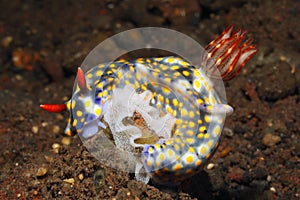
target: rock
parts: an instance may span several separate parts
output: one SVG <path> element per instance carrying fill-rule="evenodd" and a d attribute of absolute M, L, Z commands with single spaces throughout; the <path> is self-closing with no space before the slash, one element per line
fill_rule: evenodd
<path fill-rule="evenodd" d="M 41 177 L 47 174 L 47 169 L 43 167 L 39 168 L 36 174 L 37 177 Z"/>
<path fill-rule="evenodd" d="M 266 146 L 270 147 L 273 146 L 281 141 L 281 138 L 278 136 L 270 134 L 272 133 L 269 133 L 265 134 L 265 135 L 262 140 L 262 143 Z"/>

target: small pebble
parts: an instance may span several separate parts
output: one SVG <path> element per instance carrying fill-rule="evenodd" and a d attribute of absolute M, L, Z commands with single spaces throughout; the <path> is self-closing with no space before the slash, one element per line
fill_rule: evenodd
<path fill-rule="evenodd" d="M 23 77 L 20 75 L 18 73 L 15 77 L 16 80 L 19 81 L 23 80 Z"/>
<path fill-rule="evenodd" d="M 213 163 L 209 163 L 207 166 L 208 171 L 209 170 L 213 169 L 215 165 Z"/>
<path fill-rule="evenodd" d="M 47 174 L 47 169 L 43 167 L 39 168 L 36 174 L 37 177 L 41 177 Z"/>
<path fill-rule="evenodd" d="M 65 117 L 61 114 L 57 114 L 56 117 L 57 120 L 61 121 L 65 120 Z"/>
<path fill-rule="evenodd" d="M 42 124 L 42 127 L 44 127 L 48 126 L 48 122 L 42 122 L 41 126 Z"/>
<path fill-rule="evenodd" d="M 268 133 L 263 137 L 262 142 L 264 145 L 269 147 L 273 146 L 281 141 L 281 138 L 279 136 L 273 135 L 269 133 Z"/>
<path fill-rule="evenodd" d="M 270 190 L 271 191 L 275 193 L 276 193 L 276 189 L 273 187 L 271 187 Z"/>
<path fill-rule="evenodd" d="M 33 126 L 32 128 L 32 132 L 36 134 L 37 134 L 39 130 L 38 126 Z"/>
<path fill-rule="evenodd" d="M 84 179 L 84 175 L 82 173 L 78 175 L 79 180 L 83 180 Z"/>
<path fill-rule="evenodd" d="M 267 181 L 269 182 L 273 179 L 272 178 L 269 174 L 267 177 Z"/>
<path fill-rule="evenodd" d="M 53 160 L 54 159 L 50 156 L 44 155 L 46 156 L 44 156 L 46 161 L 48 162 L 52 162 Z"/>
<path fill-rule="evenodd" d="M 56 143 L 55 142 L 52 146 L 52 148 L 56 154 L 57 153 L 59 152 L 60 144 Z"/>
<path fill-rule="evenodd" d="M 3 38 L 1 42 L 2 46 L 6 48 L 10 45 L 13 40 L 13 37 L 11 36 L 7 36 Z"/>
<path fill-rule="evenodd" d="M 70 178 L 68 179 L 64 179 L 63 181 L 70 184 L 74 184 L 75 183 L 75 179 L 74 178 Z"/>
<path fill-rule="evenodd" d="M 220 157 L 223 158 L 227 156 L 232 150 L 233 148 L 229 146 L 227 147 L 221 151 Z"/>
<path fill-rule="evenodd" d="M 54 125 L 52 129 L 52 131 L 54 134 L 58 134 L 60 130 L 60 127 L 56 125 Z"/>
<path fill-rule="evenodd" d="M 63 137 L 61 143 L 64 145 L 70 145 L 71 142 L 71 138 L 69 137 Z"/>

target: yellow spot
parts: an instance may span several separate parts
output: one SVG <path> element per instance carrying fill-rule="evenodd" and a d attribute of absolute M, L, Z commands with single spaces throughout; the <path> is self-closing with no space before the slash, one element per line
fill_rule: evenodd
<path fill-rule="evenodd" d="M 168 64 L 169 63 L 173 63 L 174 61 L 174 59 L 175 58 L 171 57 L 167 59 Z"/>
<path fill-rule="evenodd" d="M 189 126 L 190 128 L 194 128 L 195 127 L 195 123 L 191 121 L 190 123 L 189 121 Z"/>
<path fill-rule="evenodd" d="M 169 94 L 170 92 L 170 90 L 168 88 L 164 87 L 162 89 L 164 93 Z"/>
<path fill-rule="evenodd" d="M 213 144 L 213 141 L 211 140 L 206 144 L 211 148 Z"/>
<path fill-rule="evenodd" d="M 182 120 L 180 119 L 176 119 L 175 123 L 178 125 L 180 125 L 182 122 Z"/>
<path fill-rule="evenodd" d="M 210 121 L 210 117 L 207 115 L 205 115 L 204 119 L 206 123 L 209 123 Z"/>
<path fill-rule="evenodd" d="M 96 72 L 96 76 L 98 76 L 98 77 L 102 75 L 103 73 L 103 71 L 99 70 L 97 71 Z"/>
<path fill-rule="evenodd" d="M 82 123 L 86 120 L 84 118 L 81 118 L 80 122 Z"/>
<path fill-rule="evenodd" d="M 99 66 L 98 64 L 98 68 L 100 68 L 100 69 L 104 67 L 105 65 L 104 64 L 100 64 Z"/>
<path fill-rule="evenodd" d="M 167 77 L 166 76 L 165 80 L 167 83 L 171 83 L 171 78 Z"/>
<path fill-rule="evenodd" d="M 154 146 L 156 149 L 160 149 L 160 144 L 154 144 Z"/>
<path fill-rule="evenodd" d="M 173 157 L 174 155 L 174 151 L 170 149 L 167 150 L 168 156 Z"/>
<path fill-rule="evenodd" d="M 179 104 L 179 108 L 182 108 L 183 107 L 183 103 L 181 101 Z"/>
<path fill-rule="evenodd" d="M 194 118 L 194 112 L 192 111 L 189 112 L 189 117 L 192 118 Z"/>
<path fill-rule="evenodd" d="M 106 90 L 105 90 L 102 92 L 104 97 L 106 97 L 108 95 L 108 91 Z"/>
<path fill-rule="evenodd" d="M 181 140 L 179 138 L 175 138 L 175 142 L 180 143 L 181 143 Z"/>
<path fill-rule="evenodd" d="M 172 116 L 176 117 L 177 115 L 177 111 L 175 110 L 173 110 Z"/>
<path fill-rule="evenodd" d="M 186 109 L 182 109 L 181 113 L 184 118 L 187 114 L 187 110 Z"/>
<path fill-rule="evenodd" d="M 136 79 L 139 80 L 141 79 L 141 75 L 138 73 L 136 73 Z"/>
<path fill-rule="evenodd" d="M 102 92 L 99 92 L 97 95 L 97 97 L 102 97 L 103 96 Z"/>
<path fill-rule="evenodd" d="M 174 106 L 177 107 L 178 105 L 178 100 L 174 98 L 172 101 Z"/>
<path fill-rule="evenodd" d="M 203 104 L 203 100 L 201 99 L 197 99 L 197 104 L 200 104 L 198 105 Z"/>
<path fill-rule="evenodd" d="M 74 109 L 76 104 L 76 101 L 72 101 L 71 106 L 72 109 Z"/>
<path fill-rule="evenodd" d="M 149 159 L 147 162 L 148 167 L 149 166 L 153 165 L 152 164 L 152 163 Z"/>
<path fill-rule="evenodd" d="M 81 117 L 83 113 L 81 112 L 83 111 L 77 110 L 76 115 L 79 117 Z"/>
<path fill-rule="evenodd" d="M 89 107 L 91 104 L 90 100 L 87 100 L 85 103 L 85 107 Z"/>
<path fill-rule="evenodd" d="M 74 119 L 72 125 L 72 126 L 76 126 L 77 124 L 77 119 Z"/>
<path fill-rule="evenodd" d="M 194 153 L 195 151 L 193 147 L 189 147 L 189 152 Z"/>
<path fill-rule="evenodd" d="M 125 85 L 130 85 L 130 82 L 127 80 L 125 80 Z"/>
<path fill-rule="evenodd" d="M 159 110 L 161 108 L 161 104 L 159 103 L 156 104 L 156 105 Z"/>
<path fill-rule="evenodd" d="M 118 71 L 117 76 L 118 78 L 122 78 L 122 72 L 120 71 Z"/>
<path fill-rule="evenodd" d="M 156 161 L 156 166 L 159 167 L 161 163 L 158 161 Z"/>
<path fill-rule="evenodd" d="M 101 108 L 97 108 L 95 111 L 95 114 L 98 116 L 100 116 L 102 111 Z"/>
<path fill-rule="evenodd" d="M 194 80 L 194 85 L 195 89 L 199 89 L 200 87 L 200 81 L 198 80 Z"/>
<path fill-rule="evenodd" d="M 145 84 L 141 86 L 141 88 L 143 91 L 147 90 L 147 86 Z"/>
<path fill-rule="evenodd" d="M 115 65 L 116 64 L 112 63 L 111 62 L 110 67 L 114 67 Z"/>
<path fill-rule="evenodd" d="M 190 64 L 184 61 L 181 61 L 180 64 L 184 67 L 185 67 Z"/>
<path fill-rule="evenodd" d="M 70 102 L 69 100 L 66 104 L 67 109 L 70 110 Z"/>
<path fill-rule="evenodd" d="M 204 136 L 204 138 L 208 139 L 209 137 L 210 139 L 210 134 L 208 133 L 207 132 Z"/>
<path fill-rule="evenodd" d="M 202 124 L 203 123 L 201 119 L 199 119 L 198 122 L 198 124 Z"/>
<path fill-rule="evenodd" d="M 164 65 L 160 65 L 160 68 L 164 71 L 168 69 L 168 66 Z"/>
<path fill-rule="evenodd" d="M 166 109 L 169 114 L 173 114 L 173 111 L 171 107 L 169 106 L 168 105 Z"/>
<path fill-rule="evenodd" d="M 155 58 L 155 60 L 159 62 L 160 61 L 164 58 L 162 57 L 158 57 L 160 58 Z"/>
<path fill-rule="evenodd" d="M 72 133 L 70 129 L 67 129 L 65 132 L 66 135 L 71 136 L 72 136 Z"/>
<path fill-rule="evenodd" d="M 162 162 L 165 158 L 164 154 L 162 153 L 160 153 L 159 158 Z"/>
<path fill-rule="evenodd" d="M 182 72 L 184 76 L 189 76 L 191 74 L 187 71 L 185 70 Z"/>
<path fill-rule="evenodd" d="M 204 134 L 200 133 L 197 135 L 197 139 L 198 138 L 200 139 L 204 137 Z"/>
<path fill-rule="evenodd" d="M 206 156 L 206 159 L 209 159 L 211 155 L 209 152 Z"/>
<path fill-rule="evenodd" d="M 194 73 L 195 76 L 198 77 L 200 76 L 200 72 L 197 70 L 195 70 Z"/>
<path fill-rule="evenodd" d="M 192 163 L 194 159 L 193 160 L 193 156 L 190 155 L 186 157 L 186 162 L 191 163 Z"/>
<path fill-rule="evenodd" d="M 173 167 L 174 172 L 175 171 L 179 171 L 182 167 L 182 165 L 178 163 Z"/>
<path fill-rule="evenodd" d="M 140 86 L 139 82 L 135 81 L 134 86 L 135 84 L 135 88 L 139 88 Z"/>
<path fill-rule="evenodd" d="M 187 143 L 192 144 L 196 141 L 192 138 L 187 138 L 186 141 Z"/>
<path fill-rule="evenodd" d="M 215 135 L 218 136 L 220 133 L 220 127 L 218 125 L 214 130 Z"/>
<path fill-rule="evenodd" d="M 199 128 L 199 132 L 203 133 L 206 129 L 206 126 L 202 126 Z"/>
<path fill-rule="evenodd" d="M 135 70 L 133 66 L 129 66 L 130 71 L 134 72 L 134 70 Z"/>
<path fill-rule="evenodd" d="M 207 152 L 207 148 L 205 146 L 201 146 L 203 147 L 200 147 L 200 154 L 205 155 Z"/>
<path fill-rule="evenodd" d="M 167 98 L 166 97 L 165 102 L 168 106 L 170 104 L 170 100 Z"/>
<path fill-rule="evenodd" d="M 97 86 L 98 89 L 102 89 L 103 85 L 103 82 L 100 82 Z"/>
<path fill-rule="evenodd" d="M 177 144 L 175 144 L 174 147 L 176 151 L 179 151 L 180 149 L 179 145 Z"/>
<path fill-rule="evenodd" d="M 195 164 L 196 164 L 197 168 L 198 167 L 202 164 L 202 161 L 201 160 L 197 160 Z"/>
<path fill-rule="evenodd" d="M 148 151 L 150 154 L 153 153 L 153 149 L 154 148 L 150 147 L 149 146 Z"/>
<path fill-rule="evenodd" d="M 195 133 L 191 130 L 189 130 L 186 132 L 188 136 L 193 136 L 194 134 Z"/>
<path fill-rule="evenodd" d="M 179 68 L 179 66 L 178 65 L 174 65 L 170 68 L 173 70 L 178 70 Z"/>
<path fill-rule="evenodd" d="M 164 97 L 163 96 L 159 94 L 158 96 L 158 100 L 162 103 L 164 102 Z"/>
<path fill-rule="evenodd" d="M 175 77 L 179 77 L 181 75 L 180 72 L 176 71 L 177 72 L 174 72 L 173 76 Z"/>
<path fill-rule="evenodd" d="M 87 76 L 87 78 L 91 79 L 93 76 L 93 74 L 92 73 L 88 73 Z"/>

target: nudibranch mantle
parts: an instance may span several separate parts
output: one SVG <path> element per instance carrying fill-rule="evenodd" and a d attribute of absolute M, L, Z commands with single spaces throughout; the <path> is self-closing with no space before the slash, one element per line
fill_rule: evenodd
<path fill-rule="evenodd" d="M 218 147 L 226 114 L 230 114 L 233 110 L 226 102 L 225 98 L 221 97 L 206 73 L 206 68 L 211 68 L 214 64 L 221 71 L 221 75 L 224 80 L 228 80 L 237 75 L 247 60 L 257 52 L 256 47 L 251 45 L 250 39 L 241 45 L 246 33 L 240 31 L 232 32 L 233 27 L 229 27 L 221 35 L 207 46 L 208 53 L 205 59 L 206 66 L 201 65 L 196 67 L 187 61 L 179 57 L 173 56 L 153 58 L 142 58 L 135 60 L 122 60 L 98 65 L 85 73 L 79 68 L 77 75 L 77 87 L 70 100 L 64 105 L 41 105 L 46 110 L 54 112 L 66 109 L 70 111 L 70 117 L 65 132 L 68 136 L 77 133 L 85 140 L 95 137 L 101 131 L 109 129 L 112 135 L 115 146 L 134 155 L 129 155 L 129 159 L 136 163 L 135 167 L 136 177 L 145 182 L 151 178 L 158 182 L 167 184 L 180 181 L 199 172 Z M 142 130 L 133 125 L 124 125 L 123 120 L 129 117 L 133 117 L 134 113 L 139 113 L 145 122 L 147 127 L 159 139 L 150 143 L 136 143 L 136 140 L 143 136 Z M 141 172 L 146 172 L 146 176 L 138 176 Z M 135 148 L 142 148 L 138 154 Z"/>

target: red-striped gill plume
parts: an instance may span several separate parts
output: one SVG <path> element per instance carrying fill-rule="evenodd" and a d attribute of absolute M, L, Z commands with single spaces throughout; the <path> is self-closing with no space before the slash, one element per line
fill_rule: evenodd
<path fill-rule="evenodd" d="M 252 44 L 253 39 L 248 39 L 244 42 L 243 42 L 246 35 L 247 31 L 242 32 L 239 28 L 237 31 L 233 32 L 233 26 L 230 26 L 224 30 L 221 35 L 208 44 L 205 48 L 208 53 L 207 58 L 208 63 L 213 63 L 216 65 L 220 72 L 222 79 L 226 81 L 230 80 L 239 74 L 239 73 L 246 63 L 258 50 L 256 46 Z"/>

